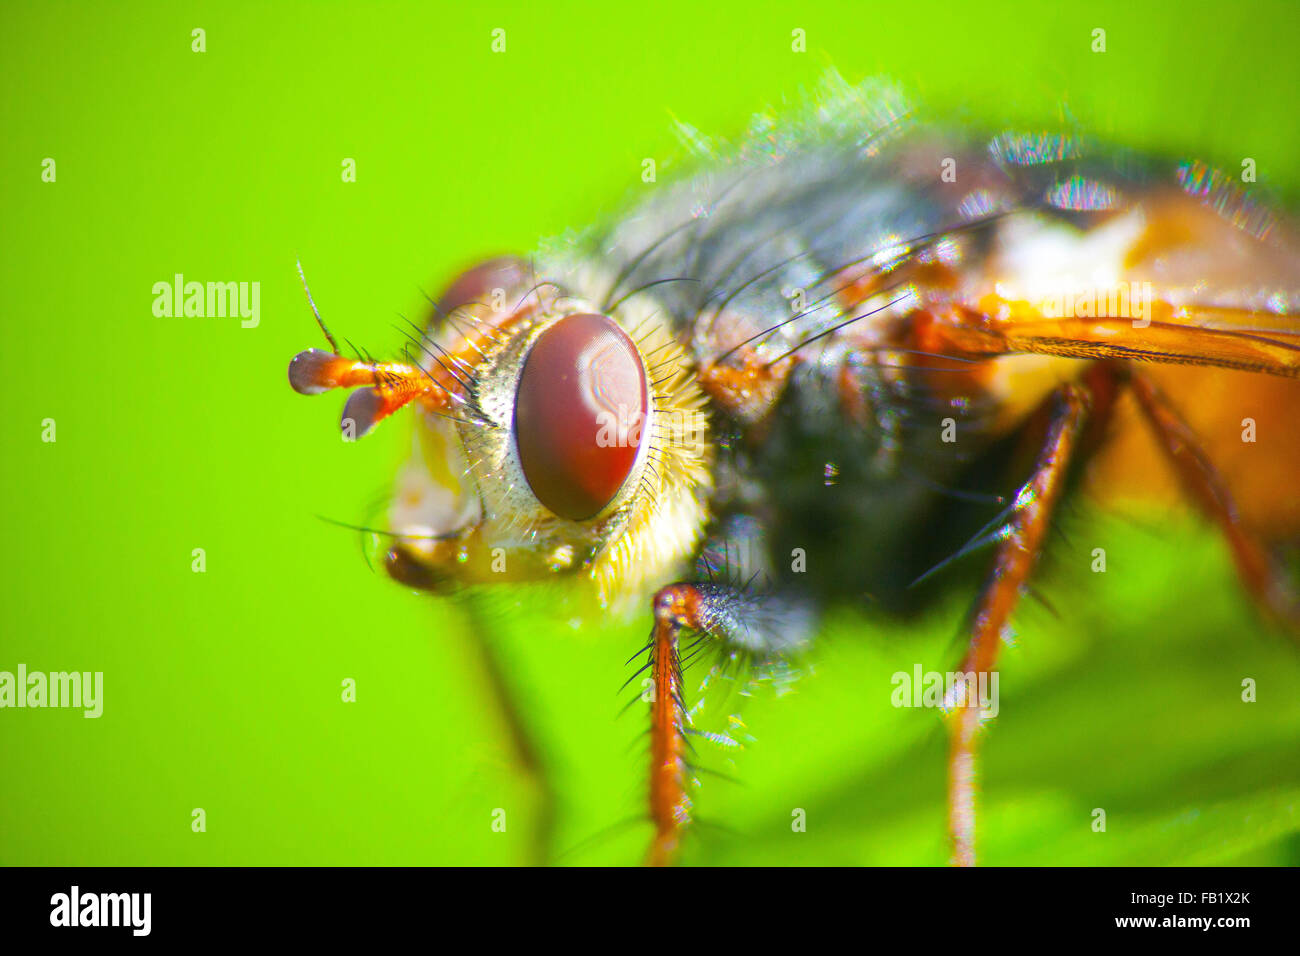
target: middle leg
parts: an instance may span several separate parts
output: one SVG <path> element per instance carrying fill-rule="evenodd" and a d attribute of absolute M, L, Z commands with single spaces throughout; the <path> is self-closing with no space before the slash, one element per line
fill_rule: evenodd
<path fill-rule="evenodd" d="M 1106 366 L 1095 366 L 1081 382 L 1061 386 L 1048 401 L 1050 420 L 1031 478 L 1021 487 L 1001 539 L 993 565 L 974 610 L 970 642 L 961 669 L 973 688 L 993 670 L 1006 628 L 1041 551 L 1071 463 L 1076 458 L 1090 411 L 1101 412 L 1095 424 L 1104 418 L 1114 395 L 1114 376 Z M 950 701 L 950 749 L 948 765 L 949 828 L 955 866 L 975 865 L 975 829 L 976 761 L 979 733 L 982 723 L 982 709 L 968 692 L 961 700 Z"/>

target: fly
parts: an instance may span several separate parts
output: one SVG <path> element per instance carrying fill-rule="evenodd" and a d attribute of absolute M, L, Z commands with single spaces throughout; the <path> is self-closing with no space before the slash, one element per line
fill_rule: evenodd
<path fill-rule="evenodd" d="M 836 82 L 804 115 L 767 120 L 739 147 L 702 146 L 699 169 L 675 185 L 661 188 L 612 224 L 523 257 L 488 260 L 451 282 L 401 362 L 344 357 L 320 321 L 332 349 L 301 351 L 288 366 L 290 385 L 303 394 L 351 388 L 341 424 L 357 438 L 407 404 L 415 407 L 418 451 L 401 476 L 388 518 L 386 568 L 400 583 L 441 594 L 517 581 L 569 578 L 608 614 L 650 613 L 654 624 L 639 659 L 650 716 L 649 816 L 655 829 L 647 861 L 670 864 L 692 822 L 690 744 L 695 725 L 682 665 L 704 651 L 778 670 L 800 659 L 827 607 L 852 604 L 885 614 L 918 601 L 916 584 L 976 550 L 991 550 L 990 571 L 974 602 L 959 684 L 947 694 L 949 827 L 955 864 L 974 864 L 978 730 L 988 714 L 973 689 L 996 686 L 997 657 L 1073 472 L 1104 455 L 1114 433 L 1145 428 L 1174 467 L 1189 497 L 1224 534 L 1243 583 L 1268 618 L 1296 627 L 1300 606 L 1274 546 L 1300 536 L 1300 517 L 1288 492 L 1300 465 L 1294 451 L 1276 457 L 1276 491 L 1234 500 L 1232 471 L 1217 467 L 1215 445 L 1192 428 L 1205 376 L 1230 376 L 1232 397 L 1291 429 L 1300 404 L 1300 246 L 1290 223 L 1210 166 L 1102 149 L 1074 132 L 1005 132 L 989 137 L 925 124 L 885 87 Z M 962 491 L 973 475 L 1010 470 L 1029 451 L 1004 493 L 990 499 Z"/>

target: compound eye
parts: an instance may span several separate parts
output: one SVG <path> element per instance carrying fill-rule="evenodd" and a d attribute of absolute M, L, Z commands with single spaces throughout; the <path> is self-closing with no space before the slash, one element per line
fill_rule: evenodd
<path fill-rule="evenodd" d="M 458 275 L 443 292 L 435 305 L 435 321 L 462 306 L 473 303 L 491 304 L 498 290 L 507 293 L 523 284 L 528 273 L 528 267 L 521 259 L 511 256 L 503 256 L 484 261 Z"/>
<path fill-rule="evenodd" d="M 592 313 L 577 313 L 565 317 L 546 329 L 532 345 L 520 377 L 515 402 L 515 436 L 524 475 L 538 500 L 555 514 L 573 520 L 582 520 L 598 514 L 613 500 L 631 472 L 641 444 L 648 405 L 648 388 L 642 360 L 634 343 L 610 317 Z"/>

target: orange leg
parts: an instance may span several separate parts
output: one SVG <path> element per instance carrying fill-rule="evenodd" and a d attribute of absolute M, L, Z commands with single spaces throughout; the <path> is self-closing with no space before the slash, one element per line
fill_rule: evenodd
<path fill-rule="evenodd" d="M 1031 479 L 1021 488 L 992 570 L 975 609 L 972 635 L 961 671 L 977 679 L 993 670 L 1005 630 L 1043 545 L 1069 466 L 1076 454 L 1084 424 L 1093 405 L 1094 393 L 1087 386 L 1070 384 L 1053 394 L 1050 424 Z M 976 757 L 982 709 L 969 695 L 954 703 L 950 715 L 951 738 L 948 775 L 949 797 L 949 820 L 954 865 L 974 866 Z"/>
<path fill-rule="evenodd" d="M 660 590 L 653 599 L 654 627 L 650 643 L 651 699 L 649 810 L 655 833 L 647 859 L 648 865 L 669 865 L 675 860 L 683 835 L 691 823 L 690 768 L 687 764 L 689 720 L 684 700 L 680 638 L 683 632 L 743 654 L 753 663 L 762 664 L 798 654 L 806 644 L 815 620 L 806 606 L 780 593 L 751 591 L 728 584 L 675 583 Z"/>
<path fill-rule="evenodd" d="M 486 696 L 493 706 L 509 742 L 515 771 L 525 780 L 533 793 L 534 805 L 533 834 L 528 859 L 529 866 L 548 866 L 554 861 L 554 841 L 557 811 L 557 796 L 547 752 L 527 718 L 528 709 L 522 701 L 491 632 L 491 624 L 477 603 L 468 601 L 465 607 L 469 633 L 465 635 L 471 650 L 477 657 L 477 662 L 486 686 Z"/>
<path fill-rule="evenodd" d="M 675 585 L 662 589 L 654 598 L 655 621 L 651 650 L 653 693 L 651 704 L 651 766 L 649 786 L 649 805 L 655 833 L 647 860 L 649 866 L 669 865 L 675 857 L 683 828 L 689 823 L 689 798 L 686 788 L 684 705 L 678 639 L 681 630 L 698 624 L 696 593 L 689 585 Z"/>
<path fill-rule="evenodd" d="M 1205 514 L 1216 523 L 1227 540 L 1239 575 L 1250 593 L 1268 616 L 1288 626 L 1294 636 L 1300 633 L 1300 601 L 1263 541 L 1243 525 L 1232 497 L 1219 474 L 1200 446 L 1195 434 L 1168 401 L 1166 397 L 1148 377 L 1135 370 L 1130 375 L 1130 387 L 1163 450 L 1179 475 L 1185 489 Z"/>

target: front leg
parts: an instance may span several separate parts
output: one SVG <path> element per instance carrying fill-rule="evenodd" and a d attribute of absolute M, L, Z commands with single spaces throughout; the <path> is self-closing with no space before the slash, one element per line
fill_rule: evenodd
<path fill-rule="evenodd" d="M 674 862 L 683 832 L 691 823 L 691 803 L 688 788 L 689 717 L 683 687 L 680 646 L 682 634 L 691 633 L 724 649 L 743 652 L 758 665 L 790 657 L 805 645 L 812 626 L 811 613 L 778 593 L 755 593 L 731 585 L 675 583 L 658 591 L 653 600 L 654 626 L 649 647 L 652 688 L 649 797 L 649 810 L 656 830 L 646 863 L 659 867 Z"/>

